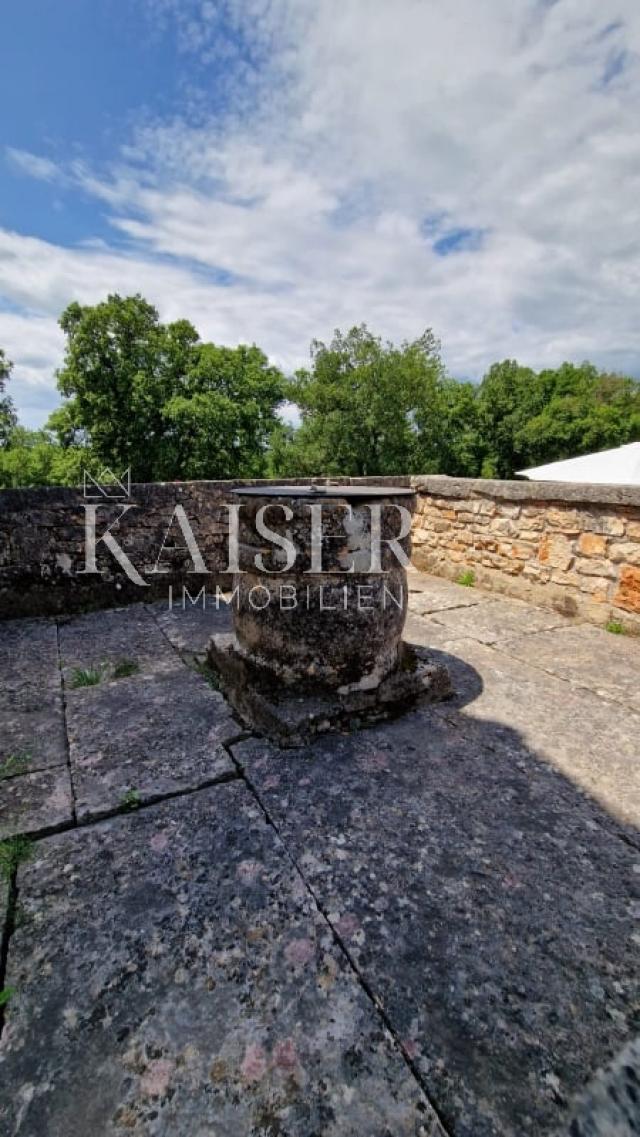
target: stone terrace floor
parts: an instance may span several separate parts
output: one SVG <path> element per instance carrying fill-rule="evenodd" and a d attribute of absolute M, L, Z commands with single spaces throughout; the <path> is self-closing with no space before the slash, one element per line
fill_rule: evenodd
<path fill-rule="evenodd" d="M 567 1131 L 575 1099 L 598 1068 L 639 1032 L 640 862 L 640 643 L 536 608 L 413 573 L 407 640 L 429 646 L 452 668 L 456 697 L 375 728 L 327 737 L 302 751 L 281 751 L 245 731 L 197 668 L 209 636 L 229 625 L 229 613 L 137 606 L 61 620 L 24 620 L 0 625 L 2 756 L 0 836 L 32 838 L 2 847 L 21 863 L 0 886 L 6 916 L 0 987 L 11 988 L 0 1046 L 0 1133 L 25 1137 L 352 1137 L 535 1135 Z M 77 669 L 95 668 L 102 679 L 93 686 L 74 686 Z M 114 677 L 121 661 L 133 661 L 135 672 Z M 597 1132 L 584 1123 L 573 1134 Z"/>

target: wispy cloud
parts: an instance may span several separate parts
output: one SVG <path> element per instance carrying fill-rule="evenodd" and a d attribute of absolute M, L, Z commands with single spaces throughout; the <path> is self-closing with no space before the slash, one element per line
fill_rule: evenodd
<path fill-rule="evenodd" d="M 49 159 L 23 150 L 10 147 L 6 147 L 6 155 L 9 162 L 12 166 L 33 178 L 48 182 L 59 180 L 62 176 L 59 167 Z"/>

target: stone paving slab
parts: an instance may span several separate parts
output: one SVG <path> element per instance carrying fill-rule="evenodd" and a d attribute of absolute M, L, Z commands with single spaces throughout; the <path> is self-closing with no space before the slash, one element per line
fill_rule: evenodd
<path fill-rule="evenodd" d="M 227 604 L 221 604 L 218 610 L 211 602 L 204 610 L 201 606 L 188 606 L 183 609 L 179 604 L 169 609 L 166 601 L 148 607 L 160 627 L 175 648 L 182 653 L 204 656 L 211 638 L 214 634 L 227 633 L 232 630 L 232 613 Z"/>
<path fill-rule="evenodd" d="M 68 692 L 67 717 L 71 766 L 78 819 L 103 815 L 129 802 L 145 801 L 199 787 L 234 773 L 234 767 L 222 744 L 240 734 L 241 730 L 223 697 L 178 660 L 179 671 L 150 677 L 138 675 L 126 679 L 106 681 L 95 686 Z"/>
<path fill-rule="evenodd" d="M 9 1004 L 2 1044 L 2 1078 L 11 1091 L 0 1097 L 0 1129 L 13 1137 L 215 1137 L 445 1137 L 424 1096 L 354 976 L 246 787 L 235 782 L 43 841 L 18 875 L 22 917 L 10 943 L 7 982 L 18 990 Z"/>
<path fill-rule="evenodd" d="M 476 606 L 483 603 L 491 602 L 494 598 L 494 594 L 488 594 L 475 589 L 459 585 L 442 578 L 430 577 L 425 574 L 408 571 L 409 608 L 422 614 L 445 610 Z"/>
<path fill-rule="evenodd" d="M 566 618 L 549 609 L 539 608 L 517 600 L 501 598 L 486 601 L 476 606 L 435 611 L 433 619 L 446 628 L 452 638 L 469 637 L 484 643 L 500 643 L 515 636 L 566 626 L 568 622 Z"/>
<path fill-rule="evenodd" d="M 599 809 L 525 747 L 514 731 L 512 746 L 489 750 L 429 709 L 350 737 L 330 737 L 301 752 L 279 752 L 261 740 L 244 741 L 233 748 L 264 806 L 400 1038 L 408 1045 L 448 1128 L 457 1137 L 540 1137 L 566 1122 L 572 1098 L 606 1057 L 616 1051 L 632 1035 L 640 1002 L 638 970 L 639 853 L 620 838 Z"/>
<path fill-rule="evenodd" d="M 134 663 L 141 675 L 157 675 L 175 672 L 184 666 L 148 610 L 140 604 L 121 609 L 93 612 L 60 624 L 60 651 L 66 687 L 73 687 L 75 670 L 95 668 L 103 669 L 105 676 L 110 676 L 116 664 L 125 660 Z"/>
<path fill-rule="evenodd" d="M 410 615 L 404 632 L 409 642 L 431 649 L 435 661 L 447 664 L 456 695 L 433 710 L 455 721 L 468 736 L 474 734 L 491 747 L 513 739 L 514 730 L 520 733 L 523 743 L 567 776 L 579 788 L 594 796 L 627 830 L 632 840 L 640 845 L 640 715 L 586 689 L 575 688 L 531 664 L 507 654 L 504 646 L 487 646 L 470 639 L 450 639 L 448 630 L 434 620 Z M 601 630 L 606 641 L 615 640 L 611 648 L 615 652 L 618 639 Z M 557 633 L 560 637 L 573 630 L 569 627 Z"/>
<path fill-rule="evenodd" d="M 56 624 L 51 621 L 34 619 L 2 622 L 0 626 L 0 674 L 2 681 L 0 688 L 0 712 L 29 712 L 39 709 L 50 694 L 60 690 L 60 681 Z"/>
<path fill-rule="evenodd" d="M 66 765 L 34 773 L 7 778 L 0 781 L 0 840 L 19 834 L 29 835 L 54 830 L 73 821 L 73 801 L 69 773 Z"/>
<path fill-rule="evenodd" d="M 56 828 L 72 819 L 71 791 L 66 763 L 67 756 L 56 625 L 43 619 L 6 622 L 0 628 L 0 673 L 2 677 L 0 692 L 0 840 L 18 833 L 30 833 Z"/>
<path fill-rule="evenodd" d="M 581 626 L 570 625 L 550 631 L 545 631 L 522 637 L 507 640 L 500 645 L 504 651 L 570 682 L 575 686 L 586 687 L 601 697 L 618 700 L 640 712 L 640 638 L 609 634 L 604 630 L 586 624 Z"/>
<path fill-rule="evenodd" d="M 432 647 L 439 648 L 444 646 L 454 638 L 448 628 L 437 622 L 434 615 L 421 615 L 409 609 L 403 631 L 403 638 L 406 642 L 422 647 Z"/>
<path fill-rule="evenodd" d="M 592 796 L 618 821 L 632 827 L 635 840 L 640 842 L 640 715 L 594 696 L 591 692 L 571 687 L 496 648 L 466 640 L 450 640 L 444 646 L 444 653 L 433 656 L 440 661 L 445 657 L 457 695 L 434 711 L 456 720 L 465 732 L 476 726 L 482 738 L 494 746 L 517 735 L 523 744 L 567 777 L 576 787 Z"/>
<path fill-rule="evenodd" d="M 66 742 L 64 716 L 61 691 L 45 690 L 33 696 L 33 710 L 18 710 L 0 709 L 0 783 L 4 775 L 19 767 L 27 771 L 49 768 L 66 762 Z"/>

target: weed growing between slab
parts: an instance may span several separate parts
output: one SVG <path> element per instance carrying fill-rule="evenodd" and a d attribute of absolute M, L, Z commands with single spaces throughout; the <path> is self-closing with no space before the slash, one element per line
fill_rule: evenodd
<path fill-rule="evenodd" d="M 0 953 L 0 1036 L 4 1027 L 6 1005 L 15 993 L 15 989 L 4 985 L 6 974 L 9 942 L 16 925 L 17 903 L 18 892 L 17 887 L 17 869 L 32 853 L 32 843 L 25 836 L 17 836 L 0 841 L 0 879 L 6 881 L 8 885 L 7 907 Z"/>
<path fill-rule="evenodd" d="M 32 850 L 32 842 L 24 836 L 14 836 L 0 842 L 0 879 L 10 881 L 18 866 L 30 857 Z"/>
<path fill-rule="evenodd" d="M 469 569 L 461 572 L 457 579 L 457 584 L 467 587 L 474 587 L 476 578 L 474 571 Z"/>
<path fill-rule="evenodd" d="M 204 661 L 194 660 L 193 664 L 193 668 L 208 684 L 213 690 L 220 691 L 220 682 L 218 674 L 208 663 Z"/>
<path fill-rule="evenodd" d="M 32 755 L 27 751 L 23 751 L 14 753 L 8 755 L 0 761 L 0 781 L 18 774 L 22 774 L 28 771 L 29 764 L 32 760 Z"/>
<path fill-rule="evenodd" d="M 138 790 L 134 788 L 130 788 L 122 797 L 120 803 L 120 808 L 122 812 L 131 812 L 137 810 L 142 805 L 141 796 Z"/>
<path fill-rule="evenodd" d="M 104 675 L 104 667 L 79 668 L 75 668 L 72 672 L 71 677 L 71 688 L 79 688 L 93 686 L 100 683 Z"/>
<path fill-rule="evenodd" d="M 95 686 L 108 676 L 108 665 L 104 663 L 99 665 L 85 668 L 75 668 L 71 674 L 71 688 L 77 688 Z M 111 676 L 114 679 L 126 678 L 138 673 L 140 669 L 137 661 L 131 659 L 123 658 L 113 665 Z"/>
<path fill-rule="evenodd" d="M 626 628 L 622 622 L 614 620 L 610 620 L 606 625 L 606 630 L 612 634 L 621 635 L 626 634 Z"/>

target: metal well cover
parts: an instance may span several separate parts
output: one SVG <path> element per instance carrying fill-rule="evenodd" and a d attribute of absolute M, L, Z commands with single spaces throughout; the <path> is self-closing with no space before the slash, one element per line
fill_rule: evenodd
<path fill-rule="evenodd" d="M 231 492 L 239 496 L 289 497 L 316 499 L 329 498 L 338 498 L 350 500 L 374 498 L 384 498 L 414 495 L 415 491 L 409 487 L 372 485 L 367 486 L 333 485 L 326 486 L 312 485 L 299 486 L 291 485 L 271 485 L 267 486 L 251 486 L 234 488 Z"/>

